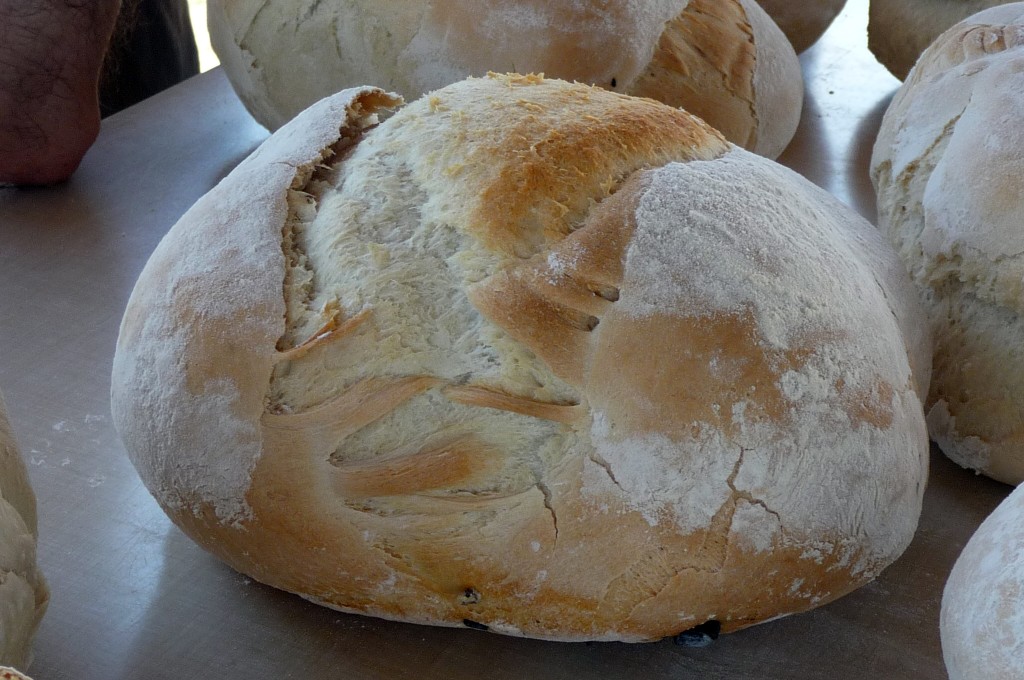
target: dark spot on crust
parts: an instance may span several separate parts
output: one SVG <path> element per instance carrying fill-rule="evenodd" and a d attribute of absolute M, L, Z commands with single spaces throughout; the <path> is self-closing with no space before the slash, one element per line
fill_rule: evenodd
<path fill-rule="evenodd" d="M 473 605 L 479 603 L 481 599 L 480 593 L 471 587 L 467 587 L 459 597 L 459 603 L 463 605 Z"/>
<path fill-rule="evenodd" d="M 476 630 L 487 631 L 489 630 L 489 626 L 469 619 L 463 619 L 463 625 L 468 628 Z"/>
<path fill-rule="evenodd" d="M 617 86 L 617 82 L 616 78 L 613 77 L 611 80 L 611 87 L 614 88 Z"/>

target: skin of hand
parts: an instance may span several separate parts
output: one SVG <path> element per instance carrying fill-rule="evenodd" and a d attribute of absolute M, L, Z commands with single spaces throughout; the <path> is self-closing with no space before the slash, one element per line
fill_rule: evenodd
<path fill-rule="evenodd" d="M 104 55 L 108 47 L 121 0 L 0 0 L 0 183 L 24 185 L 46 185 L 64 181 L 72 174 L 98 135 L 100 124 L 98 85 Z"/>

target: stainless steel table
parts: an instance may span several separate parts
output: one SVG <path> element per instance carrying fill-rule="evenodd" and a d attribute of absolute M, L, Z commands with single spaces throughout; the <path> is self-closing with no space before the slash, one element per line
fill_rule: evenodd
<path fill-rule="evenodd" d="M 174 528 L 142 487 L 111 425 L 108 402 L 110 364 L 121 314 L 134 281 L 157 241 L 185 210 L 266 136 L 239 104 L 218 69 L 106 120 L 99 140 L 71 182 L 52 189 L 0 190 L 0 382 L 40 502 L 40 561 L 52 587 L 52 603 L 37 637 L 32 675 L 38 680 L 205 678 L 239 679 L 324 678 L 507 679 L 720 678 L 945 678 L 937 633 L 942 585 L 960 549 L 983 518 L 1009 492 L 1010 488 L 976 476 L 935 455 L 919 533 L 906 555 L 874 583 L 827 607 L 723 637 L 709 649 L 687 649 L 665 642 L 644 645 L 547 643 L 462 630 L 421 627 L 340 614 L 252 582 L 210 557 Z M 823 41 L 801 57 L 809 87 L 799 137 L 781 159 L 872 218 L 875 204 L 866 169 L 874 133 L 897 82 L 875 63 L 865 48 L 866 0 L 854 0 Z"/>

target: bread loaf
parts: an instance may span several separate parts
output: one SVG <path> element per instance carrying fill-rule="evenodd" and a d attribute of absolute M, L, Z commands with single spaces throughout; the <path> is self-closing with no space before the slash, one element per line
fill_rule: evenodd
<path fill-rule="evenodd" d="M 847 0 L 804 0 L 798 3 L 791 0 L 759 0 L 760 5 L 779 27 L 790 41 L 797 53 L 802 52 L 816 42 L 842 10 Z"/>
<path fill-rule="evenodd" d="M 901 265 L 873 227 L 798 175 L 729 144 L 715 131 L 681 110 L 595 88 L 529 76 L 494 76 L 460 82 L 416 101 L 378 126 L 376 113 L 399 102 L 376 89 L 347 90 L 312 107 L 289 123 L 184 216 L 157 248 L 134 289 L 120 331 L 112 375 L 114 420 L 140 476 L 172 519 L 198 543 L 251 577 L 343 611 L 556 640 L 652 640 L 716 619 L 726 632 L 828 602 L 873 578 L 905 549 L 916 527 L 927 464 L 927 442 L 920 397 L 927 388 L 929 348 L 918 303 Z"/>
<path fill-rule="evenodd" d="M 481 76 L 490 71 L 541 72 L 553 77 L 596 84 L 617 92 L 651 97 L 701 116 L 735 143 L 769 157 L 777 157 L 792 138 L 800 117 L 803 87 L 799 63 L 786 38 L 753 0 L 655 0 L 626 2 L 546 0 L 462 0 L 440 3 L 388 0 L 210 0 L 208 12 L 211 41 L 237 93 L 257 120 L 272 131 L 317 100 L 347 87 L 369 84 L 396 91 L 410 100 L 470 75 Z"/>
<path fill-rule="evenodd" d="M 36 563 L 36 512 L 35 499 L 24 464 L 18 452 L 7 417 L 3 400 L 0 396 L 0 663 L 25 668 L 31 660 L 31 646 L 32 638 L 48 604 L 48 589 Z"/>
<path fill-rule="evenodd" d="M 1024 360 L 1017 349 L 1024 344 L 1024 292 L 1022 288 L 1024 237 L 1024 66 L 1024 3 L 1015 3 L 982 12 L 948 30 L 924 54 L 892 102 L 882 122 L 872 159 L 872 176 L 878 195 L 880 227 L 890 236 L 920 290 L 930 316 L 935 345 L 934 369 L 927 420 L 932 437 L 952 460 L 1012 485 L 1024 481 L 1024 426 L 1019 415 L 1024 405 Z"/>
<path fill-rule="evenodd" d="M 870 0 L 868 38 L 870 49 L 879 61 L 897 78 L 903 81 L 919 57 L 942 33 L 957 23 L 982 10 L 1006 3 L 1006 0 Z"/>
<path fill-rule="evenodd" d="M 1024 488 L 1018 487 L 983 523 L 968 543 L 954 566 L 943 595 L 940 623 L 943 656 L 951 680 L 986 680 L 1024 677 Z"/>
<path fill-rule="evenodd" d="M 32 679 L 13 668 L 7 667 L 0 667 L 0 680 L 30 680 Z"/>

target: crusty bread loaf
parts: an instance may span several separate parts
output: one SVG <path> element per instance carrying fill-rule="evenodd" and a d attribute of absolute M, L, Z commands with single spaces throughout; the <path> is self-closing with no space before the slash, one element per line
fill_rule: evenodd
<path fill-rule="evenodd" d="M 802 106 L 803 87 L 799 64 L 789 42 L 754 0 L 654 0 L 619 2 L 548 0 L 454 0 L 442 3 L 388 0 L 210 0 L 208 10 L 211 41 L 235 89 L 256 120 L 273 130 L 316 101 L 344 88 L 368 84 L 396 91 L 409 100 L 471 75 L 481 76 L 490 71 L 538 72 L 553 77 L 596 84 L 617 92 L 651 97 L 701 116 L 735 143 L 773 159 L 781 153 L 795 133 Z"/>
<path fill-rule="evenodd" d="M 36 533 L 37 529 L 35 499 L 24 464 L 18 452 L 7 417 L 3 400 L 0 396 L 0 663 L 26 668 L 31 660 L 31 640 L 48 603 L 48 589 L 36 563 Z"/>
<path fill-rule="evenodd" d="M 1018 487 L 982 524 L 963 550 L 952 571 L 943 595 L 940 624 L 944 660 L 951 680 L 983 680 L 1024 678 L 1024 487 Z"/>
<path fill-rule="evenodd" d="M 1022 287 L 1024 236 L 1024 66 L 1024 4 L 1016 3 L 986 10 L 948 30 L 924 54 L 892 102 L 882 122 L 872 159 L 872 176 L 878 195 L 880 227 L 889 235 L 922 293 L 929 314 L 935 343 L 934 369 L 928 415 L 930 434 L 948 456 L 961 464 L 1013 485 L 1024 480 L 1024 360 L 1018 349 L 1024 345 L 1024 291 Z"/>
<path fill-rule="evenodd" d="M 906 547 L 916 527 L 927 464 L 927 440 L 920 397 L 926 390 L 930 350 L 912 285 L 877 230 L 820 190 L 781 166 L 727 144 L 718 133 L 681 110 L 591 87 L 526 76 L 493 76 L 460 82 L 414 102 L 377 127 L 373 113 L 398 101 L 374 89 L 349 90 L 323 101 L 291 121 L 180 220 L 158 247 L 136 285 L 121 325 L 112 379 L 114 421 L 143 480 L 174 521 L 201 545 L 252 577 L 340 610 L 422 623 L 480 626 L 502 633 L 565 640 L 650 640 L 715 619 L 726 632 L 828 602 L 874 577 Z"/>
<path fill-rule="evenodd" d="M 797 53 L 802 52 L 818 40 L 846 4 L 846 0 L 804 0 L 797 2 L 793 0 L 759 0 L 759 4 L 780 28 L 793 45 Z"/>
<path fill-rule="evenodd" d="M 1002 4 L 1007 4 L 1007 0 L 871 0 L 869 7 L 868 44 L 870 49 L 879 61 L 894 75 L 901 80 L 905 79 L 919 57 L 942 33 L 957 23 L 980 11 Z"/>

